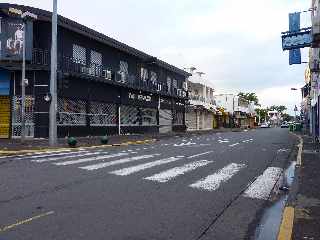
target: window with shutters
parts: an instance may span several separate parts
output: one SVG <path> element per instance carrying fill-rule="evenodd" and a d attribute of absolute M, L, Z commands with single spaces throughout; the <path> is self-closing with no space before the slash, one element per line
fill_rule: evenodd
<path fill-rule="evenodd" d="M 90 55 L 90 73 L 93 75 L 97 76 L 101 76 L 102 72 L 102 54 L 93 50 L 91 50 Z"/>
<path fill-rule="evenodd" d="M 141 67 L 141 69 L 140 76 L 143 81 L 147 81 L 148 79 L 148 70 L 145 68 Z"/>
<path fill-rule="evenodd" d="M 127 82 L 128 77 L 129 73 L 128 64 L 126 61 L 120 61 L 119 67 L 120 71 L 119 69 L 118 73 L 120 76 L 120 81 L 123 82 Z"/>
<path fill-rule="evenodd" d="M 167 77 L 167 89 L 170 94 L 171 91 L 171 87 L 172 81 L 171 77 Z"/>
<path fill-rule="evenodd" d="M 76 44 L 73 44 L 73 61 L 76 63 L 83 64 L 81 65 L 86 65 L 86 49 L 83 47 Z"/>
<path fill-rule="evenodd" d="M 177 80 L 175 79 L 174 78 L 172 84 L 174 89 L 177 89 Z"/>
<path fill-rule="evenodd" d="M 157 82 L 157 73 L 153 71 L 151 71 L 150 74 L 150 81 L 154 84 L 158 83 Z"/>

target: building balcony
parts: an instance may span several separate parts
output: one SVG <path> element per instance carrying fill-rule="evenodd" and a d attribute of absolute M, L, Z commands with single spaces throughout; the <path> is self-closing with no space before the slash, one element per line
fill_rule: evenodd
<path fill-rule="evenodd" d="M 152 81 L 149 79 L 142 79 L 134 75 L 132 75 L 119 71 L 117 72 L 106 66 L 101 65 L 92 63 L 87 64 L 77 59 L 70 57 L 58 54 L 58 71 L 61 77 L 70 76 L 75 76 L 92 80 L 121 86 L 138 90 L 146 91 L 179 98 L 188 98 L 188 94 L 187 91 L 169 86 L 166 83 L 158 81 Z M 49 51 L 38 49 L 33 49 L 31 65 L 38 65 L 50 67 L 50 56 Z"/>

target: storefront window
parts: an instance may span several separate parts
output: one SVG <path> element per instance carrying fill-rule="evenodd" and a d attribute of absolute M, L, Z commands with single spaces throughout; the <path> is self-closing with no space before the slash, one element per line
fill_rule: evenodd
<path fill-rule="evenodd" d="M 73 61 L 76 63 L 83 64 L 81 65 L 86 65 L 86 50 L 85 48 L 75 44 L 73 44 Z"/>

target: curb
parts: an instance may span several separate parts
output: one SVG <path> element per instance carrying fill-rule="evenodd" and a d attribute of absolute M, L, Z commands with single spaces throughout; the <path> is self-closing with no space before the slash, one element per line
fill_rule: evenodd
<path fill-rule="evenodd" d="M 281 224 L 279 230 L 277 238 L 277 240 L 290 240 L 292 239 L 292 235 L 294 223 L 295 209 L 294 204 L 293 202 L 289 203 L 289 201 L 288 201 L 283 213 L 282 218 Z M 297 145 L 298 149 L 297 160 L 296 168 L 297 168 L 301 167 L 302 163 L 302 159 L 303 139 L 301 136 L 294 133 L 291 133 L 299 139 L 299 144 Z M 289 194 L 288 200 L 290 199 L 290 195 L 294 193 L 291 190 Z M 295 174 L 295 179 L 297 179 L 297 177 Z M 297 169 L 295 169 L 295 172 L 297 172 Z"/>
<path fill-rule="evenodd" d="M 28 150 L 18 150 L 20 151 L 12 150 L 7 150 L 9 151 L 4 150 L 0 150 L 0 156 L 12 156 L 26 154 L 31 154 L 37 152 L 44 152 L 57 150 L 62 151 L 66 151 L 72 149 L 77 150 L 84 149 L 88 149 L 103 148 L 112 147 L 127 146 L 132 145 L 145 144 L 152 143 L 156 141 L 156 139 L 144 139 L 146 140 L 130 141 L 126 142 L 117 144 L 97 145 L 91 146 L 82 146 L 78 148 L 68 148 L 64 147 L 58 148 L 60 147 L 54 148 L 32 149 Z"/>

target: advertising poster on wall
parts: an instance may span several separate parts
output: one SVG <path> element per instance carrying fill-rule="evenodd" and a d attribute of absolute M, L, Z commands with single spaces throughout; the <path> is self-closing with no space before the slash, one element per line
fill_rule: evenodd
<path fill-rule="evenodd" d="M 0 52 L 0 58 L 4 60 L 21 61 L 23 56 L 23 45 L 26 44 L 26 60 L 32 60 L 33 32 L 33 26 L 32 22 L 28 22 L 24 25 L 22 19 L 10 18 L 2 18 L 2 32 L 0 35 L 0 41 L 1 45 Z M 26 34 L 26 38 L 24 42 L 24 30 Z"/>

